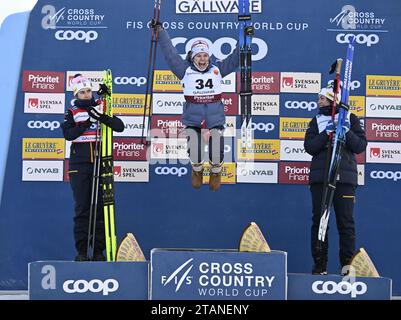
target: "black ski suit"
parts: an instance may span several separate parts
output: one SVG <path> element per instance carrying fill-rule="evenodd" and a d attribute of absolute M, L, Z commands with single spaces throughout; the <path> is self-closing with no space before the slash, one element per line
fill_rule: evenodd
<path fill-rule="evenodd" d="M 69 108 L 65 115 L 65 119 L 62 125 L 63 134 L 65 139 L 72 142 L 70 150 L 69 171 L 68 171 L 75 204 L 74 231 L 75 247 L 79 254 L 86 255 L 87 251 L 89 220 L 93 176 L 94 158 L 96 123 L 90 121 L 88 117 L 87 108 L 74 106 Z M 96 220 L 96 225 L 95 246 L 94 251 L 98 253 L 105 249 L 105 237 L 103 207 L 101 188 L 99 186 L 98 204 Z M 109 127 L 114 131 L 121 132 L 124 130 L 124 124 L 120 119 L 114 116 L 112 117 L 102 114 L 99 121 Z"/>
<path fill-rule="evenodd" d="M 361 153 L 366 150 L 367 143 L 364 130 L 361 127 L 358 117 L 351 113 L 349 114 L 350 128 L 346 135 L 346 143 L 342 152 L 342 156 L 338 172 L 339 176 L 336 186 L 333 202 L 340 241 L 340 262 L 342 267 L 348 264 L 355 251 L 355 231 L 353 215 L 353 209 L 355 201 L 355 192 L 357 185 L 358 172 L 355 154 Z M 327 161 L 329 137 L 325 130 L 327 122 L 331 117 L 331 107 L 324 107 L 319 109 L 319 114 L 312 119 L 307 130 L 304 143 L 305 151 L 309 154 L 313 156 L 310 169 L 309 180 L 313 209 L 311 236 L 311 247 L 312 255 L 316 263 L 319 258 L 327 261 L 328 245 L 328 232 L 324 243 L 323 256 L 319 256 L 319 252 L 317 248 L 321 209 L 323 188 L 325 180 L 327 176 L 328 166 Z"/>

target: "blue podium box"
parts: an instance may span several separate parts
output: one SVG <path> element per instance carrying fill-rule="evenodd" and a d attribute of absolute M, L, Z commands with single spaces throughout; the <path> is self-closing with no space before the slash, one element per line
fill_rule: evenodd
<path fill-rule="evenodd" d="M 152 249 L 151 254 L 150 299 L 159 300 L 285 300 L 287 295 L 287 252 L 273 251 L 269 253 L 260 253 L 240 252 L 233 250 L 187 249 Z"/>
<path fill-rule="evenodd" d="M 148 276 L 149 262 L 84 262 L 62 261 L 37 261 L 28 264 L 28 280 L 29 298 L 33 300 L 148 300 Z"/>
<path fill-rule="evenodd" d="M 392 280 L 388 278 L 377 278 L 359 277 L 351 278 L 338 275 L 327 275 L 323 276 L 319 275 L 288 273 L 288 300 L 390 300 L 392 293 Z"/>

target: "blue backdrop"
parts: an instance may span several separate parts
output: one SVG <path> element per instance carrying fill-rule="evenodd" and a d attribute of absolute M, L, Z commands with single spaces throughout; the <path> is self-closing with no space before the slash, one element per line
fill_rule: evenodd
<path fill-rule="evenodd" d="M 74 211 L 70 186 L 64 182 L 36 182 L 22 181 L 22 139 L 34 137 L 62 138 L 61 130 L 30 129 L 27 125 L 30 120 L 63 122 L 63 114 L 24 114 L 23 70 L 32 70 L 44 72 L 90 71 L 112 69 L 114 77 L 146 77 L 150 33 L 145 23 L 153 16 L 153 1 L 119 0 L 108 4 L 96 1 L 39 1 L 30 16 L 18 86 L 0 210 L 0 289 L 27 289 L 27 262 L 39 260 L 71 260 L 75 254 L 72 229 Z M 311 200 L 307 185 L 269 184 L 243 184 L 223 185 L 219 192 L 211 193 L 206 186 L 198 190 L 191 189 L 189 176 L 159 176 L 150 165 L 150 183 L 116 183 L 116 212 L 117 234 L 119 241 L 128 232 L 134 233 L 148 259 L 150 249 L 157 247 L 214 248 L 236 248 L 242 231 L 250 221 L 257 221 L 272 249 L 288 251 L 288 272 L 310 272 L 312 263 L 310 253 Z M 254 2 L 259 13 L 253 14 L 253 21 L 257 21 L 255 38 L 261 44 L 252 70 L 260 72 L 306 72 L 321 73 L 321 82 L 324 86 L 331 78 L 327 71 L 330 64 L 338 57 L 345 57 L 346 46 L 341 40 L 341 33 L 359 35 L 355 51 L 353 78 L 361 84 L 350 93 L 355 96 L 366 96 L 366 75 L 401 75 L 398 59 L 401 53 L 398 36 L 401 31 L 401 7 L 398 0 L 389 0 L 385 2 L 354 0 L 352 4 L 342 1 L 333 2 L 311 1 L 270 0 Z M 399 238 L 401 227 L 397 200 L 401 190 L 399 181 L 388 179 L 371 179 L 371 172 L 376 170 L 397 172 L 399 164 L 378 164 L 366 163 L 365 168 L 365 185 L 358 188 L 355 212 L 358 247 L 364 247 L 372 258 L 380 274 L 394 279 L 394 294 L 401 295 L 401 248 Z M 176 13 L 187 10 L 185 4 L 195 1 L 178 1 L 163 2 L 161 17 L 171 37 L 182 37 L 183 43 L 196 37 L 206 37 L 217 45 L 217 40 L 225 37 L 237 39 L 238 32 L 235 25 L 237 14 L 199 13 Z M 280 93 L 280 116 L 311 118 L 317 110 L 285 109 L 285 101 L 317 101 L 314 93 Z M 338 238 L 333 218 L 331 222 L 329 272 L 339 273 Z M 354 7 L 360 20 L 346 23 L 337 16 L 347 4 Z M 145 86 L 115 84 L 114 91 L 120 93 L 145 93 Z M 168 69 L 162 55 L 157 56 L 157 69 Z M 196 10 L 224 10 L 217 6 L 209 8 L 192 7 Z M 230 53 L 229 44 L 220 47 L 223 54 Z M 66 106 L 72 97 L 71 91 L 66 91 Z M 184 44 L 178 44 L 179 53 L 185 54 Z M 85 34 L 93 37 L 97 32 L 97 39 L 79 38 Z M 278 115 L 272 121 L 278 131 Z M 208 22 L 220 22 L 209 29 Z M 278 138 L 277 132 L 264 138 Z M 214 1 L 228 5 L 234 1 Z"/>

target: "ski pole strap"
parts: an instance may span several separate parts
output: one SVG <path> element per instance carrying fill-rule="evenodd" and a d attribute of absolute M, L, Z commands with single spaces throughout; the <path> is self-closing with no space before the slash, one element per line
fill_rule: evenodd
<path fill-rule="evenodd" d="M 350 107 L 349 104 L 344 103 L 346 102 L 341 102 L 340 104 L 341 105 L 339 106 L 347 111 L 349 111 Z"/>

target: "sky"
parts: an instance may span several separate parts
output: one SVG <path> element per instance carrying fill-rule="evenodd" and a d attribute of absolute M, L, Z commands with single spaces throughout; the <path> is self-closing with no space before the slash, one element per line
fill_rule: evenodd
<path fill-rule="evenodd" d="M 0 0 L 0 27 L 5 18 L 9 15 L 13 14 L 13 13 L 29 11 L 33 8 L 37 1 L 38 0 Z"/>

